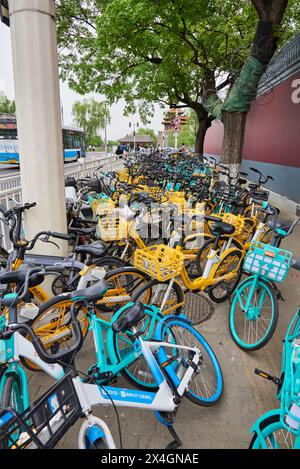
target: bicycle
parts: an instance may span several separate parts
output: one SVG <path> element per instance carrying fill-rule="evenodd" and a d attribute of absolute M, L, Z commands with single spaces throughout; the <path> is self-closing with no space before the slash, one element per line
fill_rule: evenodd
<path fill-rule="evenodd" d="M 153 340 L 145 340 L 135 328 L 145 316 L 148 305 L 130 303 L 122 308 L 123 316 L 113 321 L 112 328 L 115 334 L 128 333 L 128 339 L 137 356 L 143 356 L 158 388 L 156 392 L 130 390 L 102 385 L 96 373 L 85 375 L 85 380 L 81 381 L 73 365 L 74 355 L 81 348 L 83 341 L 82 330 L 76 318 L 76 309 L 82 301 L 89 303 L 92 308 L 95 298 L 87 297 L 76 302 L 71 309 L 71 320 L 75 336 L 75 344 L 69 349 L 50 355 L 45 349 L 28 324 L 18 324 L 17 311 L 15 307 L 16 295 L 4 298 L 9 309 L 9 320 L 7 325 L 2 323 L 0 338 L 2 349 L 2 356 L 9 354 L 11 361 L 11 374 L 3 374 L 0 388 L 3 396 L 3 388 L 10 379 L 10 392 L 4 393 L 6 401 L 1 400 L 4 409 L 0 416 L 0 442 L 6 447 L 16 448 L 39 447 L 53 448 L 65 430 L 75 423 L 79 416 L 83 414 L 85 418 L 79 433 L 79 448 L 86 447 L 86 442 L 102 447 L 105 443 L 114 447 L 103 425 L 92 414 L 92 408 L 97 405 L 109 405 L 139 408 L 154 411 L 158 420 L 166 426 L 174 437 L 174 441 L 170 447 L 174 448 L 180 446 L 181 442 L 173 427 L 173 415 L 184 396 L 198 405 L 213 405 L 220 399 L 223 389 L 223 381 L 221 369 L 212 350 L 200 333 L 194 329 L 184 317 L 167 317 L 157 324 Z M 53 378 L 63 380 L 56 384 L 59 388 L 69 376 L 62 377 L 66 369 L 71 369 L 73 373 L 70 377 L 73 383 L 71 396 L 76 395 L 79 403 L 72 419 L 66 422 L 65 411 L 62 419 L 66 424 L 62 431 L 52 432 L 51 422 L 56 424 L 59 419 L 55 418 L 64 407 L 58 399 L 60 405 L 53 408 L 50 417 L 44 414 L 44 423 L 37 426 L 33 416 L 45 401 L 45 396 L 30 409 L 26 381 L 17 364 L 20 353 L 26 354 L 29 359 L 36 363 Z M 19 297 L 20 301 L 25 296 L 29 285 L 30 276 L 26 276 L 24 291 Z M 93 326 L 94 340 L 98 345 L 97 323 L 97 319 Z M 189 334 L 189 345 L 185 343 L 184 333 Z M 31 335 L 31 342 L 26 340 L 21 334 Z M 16 369 L 20 372 L 22 387 L 21 390 Z M 32 269 L 31 275 L 39 273 L 38 269 Z M 45 444 L 45 433 L 51 435 Z M 18 404 L 18 409 L 11 404 Z M 57 388 L 53 387 L 54 395 Z M 49 392 L 46 396 L 49 402 Z"/>
<path fill-rule="evenodd" d="M 298 309 L 288 328 L 283 344 L 281 370 L 281 374 L 280 378 L 275 377 L 261 370 L 255 369 L 255 373 L 261 377 L 270 381 L 277 385 L 277 397 L 280 402 L 280 408 L 269 411 L 263 415 L 255 422 L 250 431 L 253 436 L 250 445 L 250 449 L 300 449 L 300 389 L 299 385 L 300 379 L 300 368 L 299 364 L 300 350 L 300 309 Z M 298 261 L 296 269 L 300 270 L 300 264 Z"/>
<path fill-rule="evenodd" d="M 219 254 L 219 242 L 223 235 L 233 235 L 235 230 L 234 226 L 227 223 L 221 223 L 217 217 L 205 216 L 206 220 L 216 222 L 211 230 L 214 237 L 214 245 L 208 258 L 203 274 L 199 276 L 191 278 L 184 264 L 185 255 L 182 246 L 182 238 L 178 243 L 175 249 L 168 246 L 160 245 L 154 246 L 147 251 L 136 250 L 134 265 L 152 277 L 152 280 L 146 283 L 136 290 L 132 297 L 133 301 L 137 301 L 141 299 L 143 294 L 155 289 L 151 296 L 151 304 L 157 304 L 158 297 L 160 308 L 163 312 L 171 290 L 175 289 L 182 292 L 179 298 L 184 298 L 183 287 L 182 289 L 181 282 L 187 290 L 194 291 L 206 291 L 212 300 L 225 301 L 229 296 L 239 282 L 241 271 L 241 264 L 244 256 L 242 250 L 232 247 Z M 213 291 L 219 287 L 222 291 L 217 298 Z M 168 311 L 177 309 L 181 304 L 174 304 Z M 175 279 L 179 276 L 181 283 Z M 161 291 L 165 286 L 165 292 Z"/>
<path fill-rule="evenodd" d="M 289 227 L 286 231 L 281 228 L 274 229 L 273 242 L 275 246 L 254 241 L 251 244 L 243 265 L 244 270 L 250 275 L 239 284 L 236 289 L 232 298 L 229 316 L 229 326 L 231 335 L 235 343 L 244 350 L 249 351 L 257 350 L 265 346 L 272 337 L 276 329 L 279 313 L 278 298 L 282 297 L 276 285 L 278 283 L 282 283 L 286 277 L 292 260 L 292 253 L 279 247 L 282 239 L 292 233 L 300 219 L 296 219 Z"/>

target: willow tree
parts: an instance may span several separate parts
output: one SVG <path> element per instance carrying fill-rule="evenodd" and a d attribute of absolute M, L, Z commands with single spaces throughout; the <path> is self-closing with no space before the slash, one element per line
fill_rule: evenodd
<path fill-rule="evenodd" d="M 110 115 L 109 110 L 105 102 L 100 102 L 94 99 L 85 99 L 82 101 L 76 101 L 73 105 L 72 109 L 72 113 L 74 120 L 76 124 L 84 129 L 86 136 L 87 142 L 92 143 L 94 139 L 98 136 L 100 130 L 105 128 L 105 127 L 110 120 Z"/>
<path fill-rule="evenodd" d="M 15 114 L 16 110 L 15 101 L 13 101 L 9 100 L 5 94 L 1 91 L 0 92 L 0 114 Z"/>

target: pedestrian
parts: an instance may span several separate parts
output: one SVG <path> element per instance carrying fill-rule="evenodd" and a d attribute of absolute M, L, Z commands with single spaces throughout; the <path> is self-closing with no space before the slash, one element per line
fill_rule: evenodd
<path fill-rule="evenodd" d="M 121 158 L 123 157 L 123 150 L 121 149 L 121 145 L 119 144 L 116 150 L 115 154 Z"/>

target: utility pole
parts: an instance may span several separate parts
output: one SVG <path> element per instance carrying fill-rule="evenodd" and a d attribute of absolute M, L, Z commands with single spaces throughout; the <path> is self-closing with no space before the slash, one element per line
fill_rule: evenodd
<path fill-rule="evenodd" d="M 133 129 L 134 145 L 134 153 L 136 149 L 136 130 L 139 126 L 139 125 L 138 121 L 137 123 L 133 123 L 129 122 L 129 127 L 130 129 L 132 125 L 133 127 L 134 131 Z"/>
<path fill-rule="evenodd" d="M 108 149 L 107 132 L 107 127 L 108 123 L 107 114 L 107 106 L 105 103 L 105 153 L 106 157 L 108 153 Z"/>
<path fill-rule="evenodd" d="M 64 160 L 62 134 L 58 68 L 55 11 L 55 0 L 9 0 L 12 49 L 18 129 L 20 156 L 21 181 L 23 202 L 36 202 L 37 206 L 26 213 L 25 225 L 26 229 L 26 236 L 29 240 L 38 232 L 44 230 L 51 230 L 59 232 L 67 232 L 66 221 L 65 197 L 64 182 Z M 63 255 L 67 255 L 67 245 L 66 241 L 60 241 L 60 252 L 54 246 L 41 243 L 37 246 L 38 252 Z"/>
<path fill-rule="evenodd" d="M 178 124 L 174 122 L 175 126 L 174 128 L 175 144 L 175 149 L 179 148 L 178 147 L 178 131 L 176 125 Z M 177 123 L 178 114 L 178 110 L 176 107 L 176 115 L 175 119 Z"/>

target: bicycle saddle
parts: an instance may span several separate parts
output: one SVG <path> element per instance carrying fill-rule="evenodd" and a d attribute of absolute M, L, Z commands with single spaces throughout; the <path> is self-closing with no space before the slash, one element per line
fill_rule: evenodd
<path fill-rule="evenodd" d="M 287 220 L 281 219 L 283 220 L 279 220 L 276 224 L 276 228 L 279 228 L 285 230 L 287 233 L 291 227 L 293 223 L 293 221 Z"/>
<path fill-rule="evenodd" d="M 210 231 L 215 235 L 221 235 L 223 234 L 230 235 L 235 232 L 235 227 L 232 225 L 228 223 L 220 222 L 222 223 L 217 223 L 210 227 Z"/>
<path fill-rule="evenodd" d="M 118 333 L 119 332 L 124 332 L 129 328 L 133 326 L 139 322 L 139 321 L 145 317 L 145 311 L 144 313 L 145 308 L 143 304 L 141 303 L 135 303 L 130 306 L 129 306 L 124 314 L 112 324 L 112 328 L 114 332 Z"/>
<path fill-rule="evenodd" d="M 86 228 L 80 227 L 69 227 L 68 230 L 71 234 L 73 233 L 86 236 L 91 235 L 95 233 L 96 229 L 95 227 L 90 227 Z"/>
<path fill-rule="evenodd" d="M 258 189 L 258 184 L 254 183 L 249 183 L 248 186 L 250 189 L 255 190 L 257 187 Z"/>
<path fill-rule="evenodd" d="M 10 272 L 5 272 L 0 275 L 0 284 L 12 284 L 14 283 L 21 287 L 24 284 L 26 275 L 28 271 L 32 269 L 35 265 L 26 264 L 22 264 L 18 270 Z M 37 274 L 33 274 L 29 281 L 29 287 L 34 287 L 41 284 L 45 278 L 43 274 L 35 273 Z"/>
<path fill-rule="evenodd" d="M 83 245 L 77 246 L 74 250 L 75 253 L 80 254 L 88 254 L 92 256 L 94 258 L 99 258 L 104 256 L 107 251 L 107 246 L 103 241 L 99 240 L 88 245 Z"/>
<path fill-rule="evenodd" d="M 70 299 L 82 298 L 88 301 L 96 301 L 102 298 L 104 294 L 108 289 L 108 285 L 106 281 L 104 280 L 100 280 L 91 286 L 84 289 L 78 290 L 71 292 L 66 295 L 63 295 L 65 299 L 66 297 Z"/>

